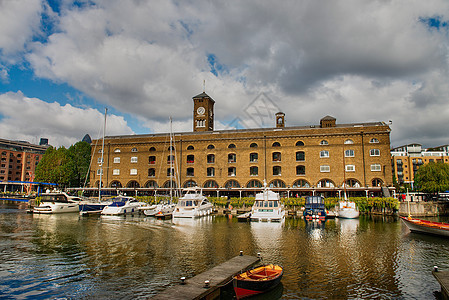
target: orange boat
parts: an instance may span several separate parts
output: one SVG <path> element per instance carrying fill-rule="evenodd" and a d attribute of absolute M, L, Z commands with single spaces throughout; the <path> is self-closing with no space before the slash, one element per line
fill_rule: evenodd
<path fill-rule="evenodd" d="M 254 269 L 244 272 L 234 276 L 233 284 L 237 299 L 240 299 L 269 291 L 275 287 L 280 283 L 283 273 L 283 269 L 281 266 L 270 264 L 266 265 L 260 266 Z"/>
<path fill-rule="evenodd" d="M 434 235 L 449 237 L 449 225 L 448 223 L 428 221 L 429 220 L 416 219 L 409 217 L 400 217 L 409 229 L 410 231 L 415 232 Z"/>

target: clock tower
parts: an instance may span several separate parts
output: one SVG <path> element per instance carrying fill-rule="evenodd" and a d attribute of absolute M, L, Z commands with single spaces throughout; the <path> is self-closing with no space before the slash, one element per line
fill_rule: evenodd
<path fill-rule="evenodd" d="M 204 92 L 194 97 L 193 98 L 194 105 L 193 116 L 193 131 L 195 132 L 214 131 L 214 105 L 215 101 L 209 96 Z"/>

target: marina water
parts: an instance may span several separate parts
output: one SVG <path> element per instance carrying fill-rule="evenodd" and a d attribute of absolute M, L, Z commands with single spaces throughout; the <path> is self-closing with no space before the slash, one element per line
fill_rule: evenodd
<path fill-rule="evenodd" d="M 440 287 L 431 274 L 434 264 L 442 270 L 449 270 L 449 239 L 428 236 L 411 233 L 397 218 L 363 216 L 355 220 L 328 219 L 325 223 L 307 223 L 300 218 L 288 218 L 282 223 L 241 223 L 235 218 L 215 215 L 192 220 L 188 219 L 160 220 L 144 216 L 108 217 L 81 217 L 76 214 L 48 215 L 37 215 L 27 214 L 25 205 L 0 204 L 0 297 L 6 299 L 45 299 L 49 298 L 86 299 L 94 298 L 124 299 L 149 298 L 168 287 L 178 284 L 180 276 L 191 277 L 215 266 L 239 254 L 240 249 L 247 255 L 261 254 L 265 262 L 280 264 L 285 268 L 281 286 L 261 299 L 324 299 L 328 298 L 339 299 L 353 298 L 374 299 L 438 299 Z M 232 292 L 223 294 L 222 299 L 232 299 Z"/>

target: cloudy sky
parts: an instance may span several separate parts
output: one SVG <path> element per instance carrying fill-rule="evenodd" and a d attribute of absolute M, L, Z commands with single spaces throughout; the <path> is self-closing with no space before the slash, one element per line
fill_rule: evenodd
<path fill-rule="evenodd" d="M 0 0 L 0 138 L 37 142 L 45 136 L 53 146 L 68 146 L 80 140 L 87 132 L 93 139 L 101 136 L 104 108 L 108 108 L 106 135 L 137 134 L 169 131 L 169 116 L 173 118 L 174 131 L 192 131 L 193 96 L 205 91 L 215 100 L 216 129 L 235 127 L 274 126 L 271 120 L 259 121 L 251 117 L 251 113 L 265 107 L 269 115 L 278 110 L 285 112 L 287 126 L 319 124 L 319 120 L 326 115 L 334 116 L 338 123 L 392 120 L 391 146 L 398 146 L 409 143 L 420 143 L 427 147 L 449 144 L 449 0 L 437 0 L 347 0 L 319 1 L 315 0 L 255 1 L 82 0 Z"/>

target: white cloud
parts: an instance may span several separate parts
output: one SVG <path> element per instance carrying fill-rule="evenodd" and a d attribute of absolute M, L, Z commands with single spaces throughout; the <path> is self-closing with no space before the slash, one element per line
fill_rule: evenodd
<path fill-rule="evenodd" d="M 85 134 L 89 134 L 92 139 L 101 138 L 102 134 L 104 119 L 104 114 L 92 108 L 82 109 L 74 107 L 69 104 L 62 106 L 58 102 L 48 103 L 39 99 L 26 97 L 20 92 L 15 93 L 9 92 L 10 93 L 0 94 L 0 107 L 2 107 L 0 114 L 0 131 L 2 134 L 2 138 L 14 140 L 23 140 L 38 144 L 40 138 L 49 138 L 49 144 L 57 147 L 62 146 L 69 146 L 81 140 Z M 126 122 L 122 117 L 110 114 L 107 118 L 106 134 L 111 135 L 132 134 L 132 130 L 128 127 Z"/>

